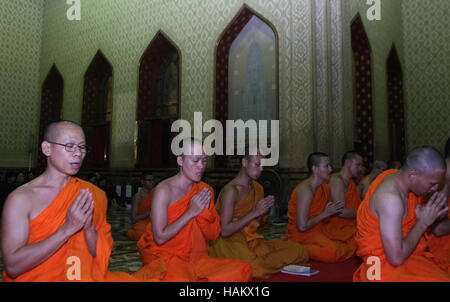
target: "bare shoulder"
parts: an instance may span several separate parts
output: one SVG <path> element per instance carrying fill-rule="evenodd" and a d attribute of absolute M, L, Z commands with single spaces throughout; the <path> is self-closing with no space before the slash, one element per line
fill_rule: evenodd
<path fill-rule="evenodd" d="M 236 198 L 239 194 L 239 190 L 238 185 L 232 182 L 230 182 L 224 186 L 220 193 L 220 198 L 222 202 L 222 203 L 227 201 L 228 200 L 235 200 Z"/>
<path fill-rule="evenodd" d="M 309 182 L 310 181 L 305 181 L 298 187 L 296 195 L 297 196 L 297 200 L 301 200 L 303 201 L 311 199 L 311 198 L 314 194 L 313 190 Z"/>
<path fill-rule="evenodd" d="M 400 195 L 396 188 L 392 178 L 386 178 L 386 180 L 381 184 L 379 186 L 372 196 L 370 200 L 370 208 L 378 219 L 381 216 L 395 216 L 404 214 L 405 208 Z"/>
<path fill-rule="evenodd" d="M 342 178 L 338 173 L 337 175 L 335 175 L 331 176 L 329 181 L 329 185 L 331 188 L 335 187 L 340 186 L 344 187 L 345 185 L 345 184 Z"/>
<path fill-rule="evenodd" d="M 32 206 L 31 199 L 32 201 L 35 193 L 35 189 L 27 184 L 21 186 L 17 188 L 12 192 L 10 193 L 5 202 L 3 210 L 3 217 L 13 216 L 11 214 L 23 214 L 28 216 L 31 211 Z"/>
<path fill-rule="evenodd" d="M 154 189 L 152 197 L 152 204 L 156 204 L 154 203 L 160 204 L 169 201 L 172 194 L 171 181 L 170 183 L 170 178 L 159 183 Z"/>

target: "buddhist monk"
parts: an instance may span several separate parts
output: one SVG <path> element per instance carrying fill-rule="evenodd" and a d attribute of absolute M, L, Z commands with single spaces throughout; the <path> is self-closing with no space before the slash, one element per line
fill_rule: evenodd
<path fill-rule="evenodd" d="M 413 149 L 408 155 L 404 164 L 400 170 L 391 169 L 382 173 L 374 180 L 358 210 L 357 217 L 357 232 L 358 254 L 363 260 L 363 264 L 354 272 L 353 281 L 400 281 L 404 282 L 415 281 L 450 281 L 450 275 L 433 261 L 433 254 L 427 251 L 427 242 L 424 236 L 425 231 L 438 219 L 446 215 L 448 211 L 447 202 L 445 195 L 436 191 L 442 178 L 444 177 L 446 168 L 444 160 L 438 151 L 432 147 L 422 146 Z M 421 195 L 433 193 L 426 205 L 420 205 Z"/>
<path fill-rule="evenodd" d="M 373 167 L 370 173 L 363 178 L 358 184 L 358 192 L 360 195 L 362 201 L 369 187 L 372 182 L 379 174 L 387 169 L 387 165 L 385 161 L 381 160 L 375 160 L 373 164 Z"/>
<path fill-rule="evenodd" d="M 237 176 L 224 187 L 220 192 L 216 207 L 220 212 L 221 235 L 211 246 L 209 255 L 214 257 L 233 258 L 242 260 L 251 264 L 254 278 L 267 278 L 282 270 L 284 266 L 292 264 L 301 265 L 307 264 L 308 255 L 303 246 L 294 242 L 278 240 L 264 240 L 264 236 L 257 233 L 258 229 L 268 217 L 267 212 L 274 203 L 274 196 L 270 195 L 264 198 L 264 189 L 257 181 L 263 170 L 261 163 L 261 154 L 250 155 L 247 147 L 247 152 L 241 159 L 241 169 Z"/>
<path fill-rule="evenodd" d="M 434 254 L 434 258 L 439 265 L 450 274 L 450 212 L 448 212 L 446 216 L 439 220 L 435 222 L 432 228 L 431 233 L 430 231 L 427 238 L 430 252 Z M 447 204 L 450 208 L 450 137 L 447 141 L 445 149 L 446 155 L 445 154 L 447 168 L 445 178 L 441 192 L 447 197 Z"/>
<path fill-rule="evenodd" d="M 213 189 L 208 185 L 200 181 L 206 167 L 207 157 L 200 141 L 190 138 L 182 140 L 183 146 L 183 153 L 176 158 L 179 166 L 179 173 L 174 176 L 163 181 L 155 188 L 151 208 L 151 220 L 146 231 L 139 240 L 137 245 L 144 267 L 135 273 L 136 277 L 143 280 L 150 278 L 155 278 L 162 281 L 181 282 L 187 281 L 194 282 L 198 281 L 227 282 L 251 281 L 252 273 L 250 264 L 237 260 L 217 258 L 212 258 L 208 256 L 209 245 L 207 240 L 216 240 L 220 233 L 220 219 L 215 207 Z"/>
<path fill-rule="evenodd" d="M 309 155 L 307 162 L 309 172 L 313 175 L 298 184 L 292 193 L 288 206 L 288 215 L 287 238 L 293 241 L 301 243 L 306 249 L 311 259 L 329 263 L 340 262 L 344 261 L 353 256 L 356 250 L 356 243 L 354 239 L 355 228 L 342 225 L 339 221 L 336 221 L 345 209 L 344 200 L 332 202 L 330 189 L 327 183 L 329 179 L 332 170 L 328 155 L 320 152 L 316 152 Z"/>
<path fill-rule="evenodd" d="M 42 151 L 47 159 L 47 166 L 43 174 L 18 188 L 9 195 L 5 204 L 2 222 L 2 251 L 4 267 L 3 280 L 9 281 L 138 281 L 126 273 L 112 273 L 107 271 L 113 241 L 110 231 L 110 226 L 106 221 L 106 213 L 107 199 L 105 193 L 94 185 L 73 176 L 79 171 L 86 153 L 85 137 L 82 128 L 71 121 L 61 121 L 50 124 L 44 131 L 44 138 L 41 144 Z"/>
<path fill-rule="evenodd" d="M 154 178 L 151 173 L 145 172 L 142 173 L 140 181 L 142 185 L 142 189 L 133 196 L 132 200 L 131 217 L 131 221 L 133 225 L 127 232 L 127 237 L 131 240 L 135 241 L 139 240 L 140 236 L 145 232 L 147 225 L 150 220 L 150 214 L 151 204 L 153 192 L 153 187 L 155 183 Z"/>
<path fill-rule="evenodd" d="M 333 202 L 345 201 L 345 207 L 339 217 L 351 219 L 356 219 L 356 211 L 361 201 L 354 178 L 358 177 L 363 169 L 363 160 L 361 155 L 354 151 L 348 151 L 343 155 L 342 162 L 342 166 L 341 170 L 330 177 L 329 184 L 331 191 L 331 197 Z"/>

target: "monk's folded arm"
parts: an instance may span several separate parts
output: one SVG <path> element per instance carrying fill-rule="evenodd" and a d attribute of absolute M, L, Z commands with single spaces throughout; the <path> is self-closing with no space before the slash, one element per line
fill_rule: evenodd
<path fill-rule="evenodd" d="M 356 216 L 356 211 L 355 211 L 351 209 L 345 208 L 346 199 L 345 192 L 345 185 L 343 181 L 340 177 L 335 176 L 330 178 L 329 184 L 331 191 L 331 198 L 332 202 L 338 203 L 339 202 L 343 202 L 344 204 L 344 208 L 338 216 L 338 217 L 345 218 L 355 218 Z"/>
<path fill-rule="evenodd" d="M 2 248 L 3 260 L 6 272 L 11 278 L 15 278 L 25 272 L 35 267 L 43 262 L 53 255 L 73 234 L 67 230 L 64 226 L 60 227 L 57 231 L 47 238 L 39 242 L 28 245 L 29 229 L 29 221 L 25 212 L 20 208 L 21 202 L 14 202 L 11 199 L 11 202 L 7 202 L 3 211 L 2 236 Z"/>
<path fill-rule="evenodd" d="M 253 220 L 262 215 L 264 213 L 257 213 L 256 209 L 250 212 L 245 216 L 238 220 L 232 221 L 234 214 L 234 209 L 235 203 L 238 193 L 234 186 L 230 186 L 230 187 L 223 191 L 221 195 L 220 213 L 221 221 L 220 219 L 221 227 L 221 233 L 222 237 L 228 237 L 242 230 L 246 226 Z"/>
<path fill-rule="evenodd" d="M 131 220 L 132 224 L 134 224 L 140 220 L 145 219 L 148 215 L 144 217 L 143 216 L 147 213 L 140 215 L 138 215 L 139 203 L 139 198 L 138 194 L 135 194 L 133 197 L 132 203 L 131 216 Z M 143 200 L 142 202 L 144 202 Z"/>
<path fill-rule="evenodd" d="M 311 191 L 306 189 L 298 189 L 297 192 L 297 201 L 296 222 L 296 226 L 299 231 L 302 232 L 306 231 L 312 228 L 318 224 L 324 219 L 329 216 L 324 212 L 319 214 L 312 218 L 309 218 L 310 208 L 313 201 L 314 197 Z"/>
<path fill-rule="evenodd" d="M 377 203 L 376 212 L 379 218 L 380 224 L 380 233 L 387 260 L 391 265 L 396 266 L 402 265 L 415 249 L 427 227 L 427 226 L 419 221 L 418 220 L 409 233 L 403 239 L 401 226 L 404 213 L 405 210 L 400 199 L 396 196 L 386 194 L 378 196 L 379 202 Z"/>
<path fill-rule="evenodd" d="M 191 210 L 190 207 L 184 214 L 171 224 L 168 224 L 168 214 L 169 200 L 167 196 L 170 196 L 170 192 L 167 192 L 168 189 L 164 187 L 159 188 L 155 189 L 151 209 L 151 221 L 152 225 L 151 225 L 154 238 L 156 244 L 161 245 L 173 238 L 177 234 L 178 234 L 185 225 L 192 219 L 196 216 Z"/>
<path fill-rule="evenodd" d="M 150 210 L 140 215 L 135 216 L 135 217 L 132 221 L 133 224 L 141 220 L 143 220 L 147 218 L 150 214 Z"/>

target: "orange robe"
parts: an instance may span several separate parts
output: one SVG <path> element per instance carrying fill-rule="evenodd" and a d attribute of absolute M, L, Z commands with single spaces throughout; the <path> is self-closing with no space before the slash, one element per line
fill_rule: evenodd
<path fill-rule="evenodd" d="M 208 254 L 213 257 L 218 257 L 239 259 L 251 264 L 254 278 L 268 278 L 273 274 L 281 271 L 284 266 L 291 264 L 306 264 L 308 260 L 308 254 L 304 247 L 298 243 L 282 240 L 264 240 L 264 236 L 257 233 L 260 224 L 257 220 L 253 220 L 240 231 L 226 238 L 220 237 L 213 243 Z M 248 196 L 243 200 L 239 202 L 234 209 L 232 221 L 237 221 L 255 209 L 257 202 L 264 198 L 264 189 L 259 183 L 253 181 L 251 190 Z M 220 201 L 218 200 L 215 207 L 220 210 Z"/>
<path fill-rule="evenodd" d="M 95 201 L 93 219 L 93 225 L 95 225 L 98 235 L 96 251 L 96 257 L 93 258 L 86 243 L 83 230 L 76 233 L 51 256 L 45 261 L 14 279 L 10 278 L 3 270 L 3 280 L 8 281 L 31 282 L 96 281 L 112 281 L 116 282 L 121 281 L 138 281 L 129 274 L 118 272 L 110 272 L 107 270 L 110 256 L 113 244 L 113 240 L 110 231 L 110 226 L 106 221 L 107 198 L 104 192 L 90 183 L 77 178 L 71 178 L 67 184 L 47 208 L 29 223 L 29 232 L 28 245 L 44 240 L 57 231 L 66 221 L 66 213 L 69 208 L 78 195 L 81 188 L 88 188 L 92 194 Z M 76 270 L 80 272 L 78 281 Z M 75 259 L 79 259 L 79 267 L 77 263 Z"/>
<path fill-rule="evenodd" d="M 288 216 L 287 237 L 288 239 L 302 244 L 308 252 L 311 259 L 329 263 L 341 262 L 346 260 L 354 255 L 356 250 L 356 243 L 354 239 L 355 229 L 341 220 L 347 220 L 336 216 L 326 218 L 309 230 L 302 232 L 298 230 L 296 225 L 297 209 L 297 191 L 301 183 L 293 190 L 288 206 Z M 323 212 L 326 206 L 331 200 L 331 195 L 330 188 L 327 183 L 323 183 L 318 188 L 316 192 L 310 208 L 309 219 L 313 218 Z"/>
<path fill-rule="evenodd" d="M 324 226 L 327 229 L 327 233 L 332 235 L 335 238 L 341 238 L 344 234 L 344 238 L 348 238 L 353 237 L 356 233 L 356 218 L 342 218 L 335 215 L 331 221 Z M 357 186 L 353 179 L 350 179 L 348 185 L 347 189 L 345 193 L 345 207 L 349 209 L 357 210 L 361 202 L 360 196 L 357 190 Z M 339 174 L 336 173 L 332 175 Z"/>
<path fill-rule="evenodd" d="M 413 282 L 450 281 L 450 275 L 432 261 L 433 255 L 426 251 L 427 245 L 425 237 L 423 236 L 410 256 L 405 261 L 401 266 L 394 267 L 387 261 L 381 237 L 380 231 L 379 221 L 372 213 L 369 207 L 370 200 L 374 192 L 387 176 L 398 171 L 398 170 L 391 169 L 384 172 L 377 177 L 372 183 L 357 213 L 357 233 L 356 238 L 358 246 L 358 250 L 357 255 L 361 256 L 363 261 L 361 265 L 355 272 L 353 276 L 353 281 L 372 281 L 367 277 L 376 272 L 375 262 L 368 261 L 370 256 L 377 256 L 380 264 L 379 268 L 380 280 L 372 280 L 375 281 L 390 282 L 394 281 L 399 282 Z M 415 212 L 415 208 L 420 202 L 420 198 L 411 192 L 408 194 L 408 212 L 406 217 L 402 221 L 402 231 L 403 237 L 406 237 L 416 223 Z"/>
<path fill-rule="evenodd" d="M 211 200 L 209 209 L 205 208 L 200 215 L 190 220 L 173 238 L 161 245 L 157 245 L 153 237 L 151 222 L 148 224 L 146 232 L 142 235 L 137 244 L 138 249 L 144 266 L 133 275 L 139 279 L 144 280 L 155 278 L 162 281 L 175 282 L 193 282 L 200 281 L 223 282 L 239 282 L 250 281 L 252 276 L 251 265 L 238 260 L 212 258 L 208 256 L 209 246 L 207 240 L 214 240 L 220 235 L 220 219 L 214 205 L 214 197 L 212 188 L 203 182 L 195 183 L 187 195 L 168 207 L 168 224 L 172 223 L 181 217 L 189 208 L 191 198 L 205 187 L 210 190 Z"/>
<path fill-rule="evenodd" d="M 148 223 L 150 222 L 150 214 L 147 218 L 137 221 L 127 232 L 127 236 L 130 240 L 137 241 L 145 231 Z M 137 215 L 141 215 L 149 211 L 151 208 L 152 194 L 153 196 L 154 189 L 152 189 L 147 196 L 139 205 Z"/>
<path fill-rule="evenodd" d="M 433 254 L 434 258 L 433 261 L 440 265 L 441 268 L 445 270 L 450 274 L 450 235 L 435 237 L 431 232 L 426 234 L 426 238 L 428 242 L 429 251 Z M 450 196 L 448 199 L 448 206 L 450 209 Z M 450 219 L 450 210 L 448 214 L 448 219 Z"/>

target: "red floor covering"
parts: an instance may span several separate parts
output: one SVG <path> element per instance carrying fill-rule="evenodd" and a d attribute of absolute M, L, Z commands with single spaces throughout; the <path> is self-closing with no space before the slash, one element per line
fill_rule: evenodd
<path fill-rule="evenodd" d="M 286 274 L 281 272 L 274 275 L 268 279 L 254 279 L 253 282 L 352 282 L 353 272 L 358 268 L 361 263 L 361 259 L 355 256 L 342 263 L 324 263 L 316 261 L 310 261 L 311 268 L 316 269 L 320 271 L 319 273 L 313 276 L 308 277 Z"/>

